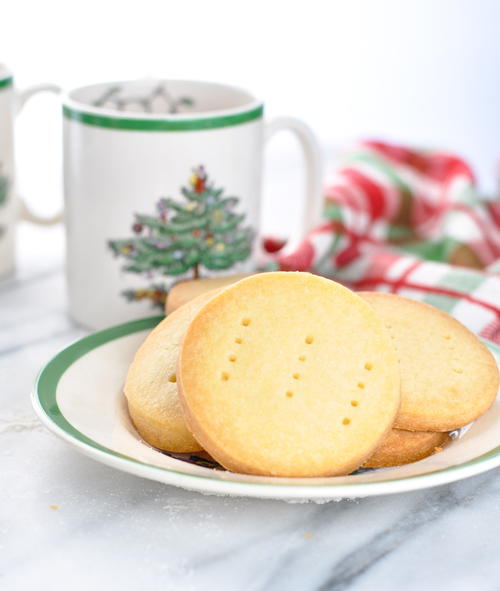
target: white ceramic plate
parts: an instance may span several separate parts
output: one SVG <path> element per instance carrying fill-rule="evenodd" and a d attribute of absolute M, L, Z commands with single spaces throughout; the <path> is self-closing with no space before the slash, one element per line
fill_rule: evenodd
<path fill-rule="evenodd" d="M 140 343 L 161 318 L 155 317 L 127 323 L 96 333 L 84 338 L 65 349 L 50 361 L 40 373 L 33 396 L 34 407 L 40 419 L 49 429 L 87 455 L 105 464 L 139 476 L 204 493 L 282 499 L 293 501 L 324 501 L 332 499 L 361 497 L 402 492 L 435 486 L 472 476 L 500 465 L 500 403 L 498 399 L 490 410 L 467 430 L 464 435 L 447 446 L 444 451 L 416 463 L 390 469 L 366 471 L 344 477 L 305 479 L 275 478 L 251 476 L 227 472 L 202 465 L 193 458 L 181 459 L 171 457 L 152 448 L 141 440 L 130 421 L 122 391 L 122 387 L 129 363 Z M 499 362 L 500 348 L 488 344 Z"/>

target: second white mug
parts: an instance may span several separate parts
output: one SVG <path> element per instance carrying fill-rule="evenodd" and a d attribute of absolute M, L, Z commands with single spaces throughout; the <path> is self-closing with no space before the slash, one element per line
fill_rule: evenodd
<path fill-rule="evenodd" d="M 42 218 L 30 212 L 25 203 L 19 199 L 16 190 L 14 147 L 14 120 L 28 100 L 39 92 L 50 92 L 58 94 L 61 90 L 53 84 L 41 84 L 27 88 L 21 91 L 15 88 L 13 75 L 6 67 L 0 64 L 0 277 L 8 275 L 14 270 L 15 260 L 15 228 L 17 220 L 21 218 L 39 224 L 51 224 L 62 220 L 59 214 L 51 218 Z"/>

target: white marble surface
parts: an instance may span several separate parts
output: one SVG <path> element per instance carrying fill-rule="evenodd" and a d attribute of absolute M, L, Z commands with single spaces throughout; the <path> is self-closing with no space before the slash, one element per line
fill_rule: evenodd
<path fill-rule="evenodd" d="M 500 521 L 500 471 L 496 470 L 449 486 L 400 495 L 316 505 L 202 496 L 124 474 L 86 458 L 39 426 L 30 407 L 29 394 L 39 367 L 58 350 L 85 333 L 66 317 L 62 254 L 62 229 L 37 229 L 26 226 L 20 228 L 20 259 L 16 275 L 0 283 L 0 590 L 23 590 L 153 589 L 180 590 L 289 590 L 430 591 L 448 586 L 455 591 L 500 590 L 500 563 L 498 556 Z"/>

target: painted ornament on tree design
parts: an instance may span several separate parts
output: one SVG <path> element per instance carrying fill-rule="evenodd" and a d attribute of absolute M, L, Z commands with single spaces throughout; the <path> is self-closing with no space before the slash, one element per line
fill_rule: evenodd
<path fill-rule="evenodd" d="M 253 236 L 252 228 L 244 225 L 245 215 L 234 211 L 240 199 L 232 196 L 224 197 L 224 190 L 210 183 L 204 166 L 195 167 L 188 186 L 180 189 L 185 201 L 180 202 L 170 198 L 161 198 L 156 205 L 156 215 L 136 214 L 132 228 L 134 236 L 127 239 L 109 240 L 108 245 L 116 256 L 125 259 L 124 271 L 137 274 L 143 274 L 148 277 L 159 276 L 175 277 L 192 271 L 192 278 L 201 277 L 203 270 L 216 271 L 229 269 L 234 265 L 247 259 L 251 255 Z M 168 288 L 160 282 L 143 289 L 127 290 L 123 295 L 130 301 L 149 299 L 154 305 L 163 306 Z"/>

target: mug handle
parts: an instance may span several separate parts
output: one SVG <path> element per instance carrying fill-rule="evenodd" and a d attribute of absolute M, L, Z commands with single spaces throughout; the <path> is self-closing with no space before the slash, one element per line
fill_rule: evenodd
<path fill-rule="evenodd" d="M 19 205 L 18 210 L 18 216 L 22 219 L 38 225 L 52 225 L 61 222 L 63 218 L 63 211 L 62 209 L 53 216 L 39 216 L 31 211 L 27 205 L 25 199 L 17 195 Z M 61 94 L 61 88 L 56 85 L 48 83 L 44 83 L 31 86 L 21 91 L 17 91 L 16 102 L 16 116 L 19 115 L 28 100 L 37 94 L 43 92 L 50 92 L 56 94 Z"/>
<path fill-rule="evenodd" d="M 282 252 L 293 251 L 306 236 L 311 229 L 320 222 L 322 214 L 324 201 L 322 191 L 322 165 L 321 151 L 315 136 L 309 126 L 299 119 L 291 117 L 279 117 L 265 124 L 265 139 L 266 143 L 276 132 L 283 130 L 289 130 L 296 136 L 299 141 L 304 157 L 306 173 L 306 190 L 303 202 L 301 219 L 302 221 L 299 236 L 295 236 L 287 241 L 286 245 Z"/>

